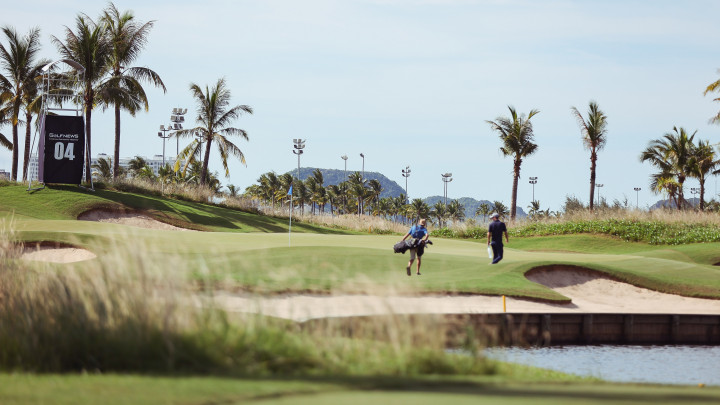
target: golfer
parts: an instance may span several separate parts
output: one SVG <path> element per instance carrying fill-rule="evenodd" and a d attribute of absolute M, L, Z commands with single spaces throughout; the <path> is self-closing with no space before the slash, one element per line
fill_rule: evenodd
<path fill-rule="evenodd" d="M 421 257 L 424 251 L 424 245 L 429 237 L 429 233 L 426 227 L 426 219 L 420 219 L 417 225 L 412 226 L 408 233 L 403 237 L 402 241 L 405 241 L 409 237 L 411 237 L 415 240 L 412 242 L 413 247 L 409 249 L 410 253 L 410 258 L 406 269 L 408 277 L 411 275 L 411 267 L 417 255 L 417 275 L 421 275 L 420 271 L 421 263 Z"/>
<path fill-rule="evenodd" d="M 492 247 L 493 255 L 493 260 L 491 264 L 496 264 L 503 259 L 503 245 L 502 236 L 504 232 L 506 242 L 509 243 L 507 228 L 505 224 L 499 220 L 499 214 L 494 212 L 491 216 L 492 222 L 490 223 L 487 235 L 487 245 Z"/>

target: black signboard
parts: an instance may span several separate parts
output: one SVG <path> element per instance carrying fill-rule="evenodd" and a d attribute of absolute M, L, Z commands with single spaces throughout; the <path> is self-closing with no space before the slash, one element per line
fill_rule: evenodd
<path fill-rule="evenodd" d="M 47 184 L 55 183 L 70 184 L 80 184 L 82 179 L 84 164 L 84 149 L 85 145 L 84 122 L 83 117 L 77 116 L 62 116 L 46 115 L 44 126 L 44 139 L 43 182 Z"/>

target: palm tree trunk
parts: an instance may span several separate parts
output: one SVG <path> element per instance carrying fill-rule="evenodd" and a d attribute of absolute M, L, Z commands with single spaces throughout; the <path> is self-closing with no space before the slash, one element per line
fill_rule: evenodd
<path fill-rule="evenodd" d="M 594 196 L 596 177 L 596 168 L 597 154 L 594 147 L 591 152 L 591 157 L 590 180 L 590 191 L 589 208 L 592 212 L 594 208 Z"/>
<path fill-rule="evenodd" d="M 28 170 L 30 157 L 31 139 L 31 129 L 32 113 L 26 113 L 26 122 L 25 145 L 24 150 L 23 173 L 23 182 L 26 182 L 28 178 Z"/>
<path fill-rule="evenodd" d="M 678 176 L 678 184 L 679 182 L 678 191 L 678 197 L 677 206 L 678 210 L 682 210 L 682 206 L 684 201 L 683 184 L 685 180 L 685 176 Z"/>
<path fill-rule="evenodd" d="M 113 169 L 112 167 L 113 173 L 112 177 L 115 181 L 117 178 L 119 170 L 119 160 L 120 138 L 120 106 L 115 104 L 115 137 L 114 150 Z"/>
<path fill-rule="evenodd" d="M 208 137 L 207 142 L 204 159 L 203 160 L 203 164 L 201 172 L 201 180 L 200 184 L 205 186 L 208 171 L 208 167 L 212 138 Z"/>
<path fill-rule="evenodd" d="M 85 180 L 87 184 L 91 184 L 91 130 L 92 108 L 93 99 L 90 95 L 87 99 L 85 107 L 85 128 L 86 140 L 85 163 Z"/>
<path fill-rule="evenodd" d="M 705 185 L 705 181 L 703 178 L 700 182 L 700 211 L 704 211 L 704 199 Z"/>
<path fill-rule="evenodd" d="M 518 184 L 522 159 L 516 157 L 514 164 L 513 184 L 512 188 L 511 205 L 511 220 L 514 221 L 516 217 L 517 198 L 517 194 Z"/>
<path fill-rule="evenodd" d="M 10 179 L 13 181 L 17 181 L 17 173 L 18 151 L 18 142 L 17 123 L 17 119 L 13 124 L 13 155 L 12 166 L 10 166 Z"/>
<path fill-rule="evenodd" d="M 20 118 L 20 106 L 19 101 L 13 104 L 12 114 L 13 140 L 13 156 L 12 165 L 10 169 L 10 177 L 13 181 L 17 181 L 17 171 L 20 148 L 18 132 L 17 125 L 18 127 L 18 121 Z M 15 94 L 19 93 L 16 89 Z"/>

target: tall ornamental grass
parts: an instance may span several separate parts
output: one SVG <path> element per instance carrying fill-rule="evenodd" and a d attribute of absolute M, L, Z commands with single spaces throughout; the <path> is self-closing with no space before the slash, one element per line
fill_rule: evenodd
<path fill-rule="evenodd" d="M 0 228 L 0 370 L 40 372 L 139 372 L 225 374 L 251 376 L 284 375 L 395 375 L 492 373 L 494 365 L 480 356 L 457 356 L 446 352 L 448 326 L 439 318 L 427 318 L 420 321 L 405 316 L 393 315 L 353 324 L 330 320 L 321 323 L 299 324 L 255 314 L 244 315 L 230 314 L 212 305 L 214 292 L 207 287 L 212 284 L 189 281 L 191 273 L 211 274 L 207 268 L 190 268 L 182 261 L 157 258 L 129 238 L 118 237 L 110 249 L 98 249 L 98 258 L 77 264 L 60 265 L 40 264 L 21 259 L 21 249 L 10 226 L 3 224 Z"/>

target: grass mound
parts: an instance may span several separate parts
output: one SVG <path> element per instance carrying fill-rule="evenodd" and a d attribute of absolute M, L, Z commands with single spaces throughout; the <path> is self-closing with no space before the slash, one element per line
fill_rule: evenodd
<path fill-rule="evenodd" d="M 142 194 L 99 189 L 93 192 L 73 186 L 53 185 L 41 190 L 29 192 L 25 186 L 7 184 L 0 187 L 0 215 L 47 220 L 76 220 L 80 214 L 92 210 L 127 212 L 141 212 L 157 220 L 171 225 L 198 230 L 229 232 L 286 232 L 288 227 L 287 220 L 283 218 L 262 215 L 244 210 L 209 204 L 170 198 L 155 194 Z M 293 223 L 293 232 L 304 232 L 342 234 L 347 231 L 302 223 Z"/>

